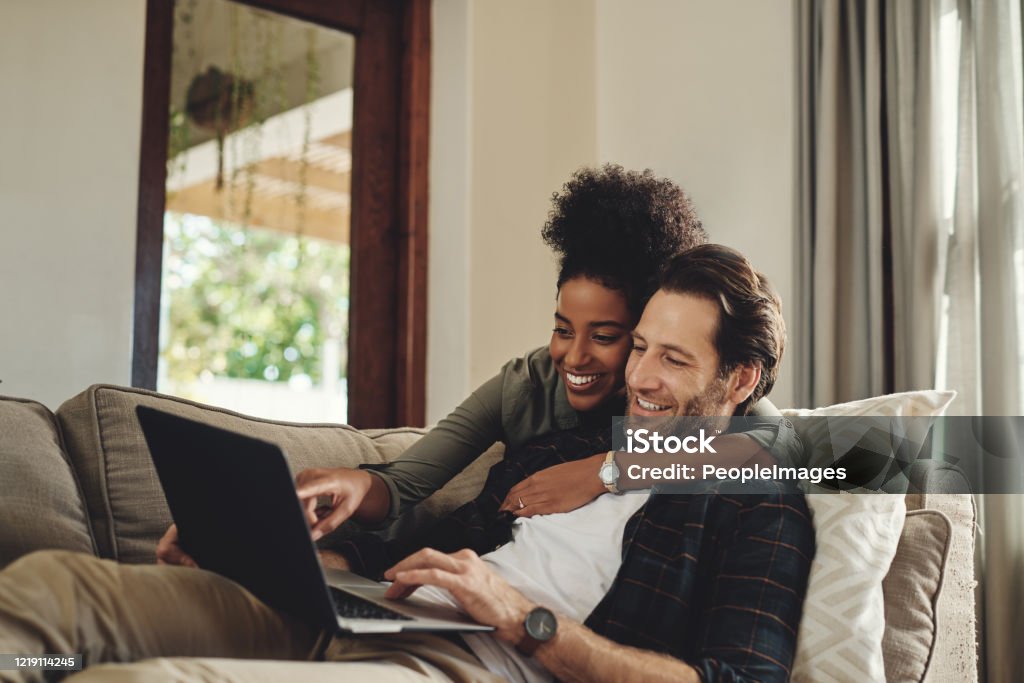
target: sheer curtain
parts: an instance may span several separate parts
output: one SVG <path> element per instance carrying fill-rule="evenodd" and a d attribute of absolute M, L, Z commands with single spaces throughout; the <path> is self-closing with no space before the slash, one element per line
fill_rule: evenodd
<path fill-rule="evenodd" d="M 957 10 L 960 33 L 957 114 L 957 154 L 954 221 L 948 243 L 945 289 L 948 305 L 945 352 L 940 359 L 940 379 L 960 393 L 953 410 L 965 415 L 1021 415 L 1024 411 L 1021 370 L 1024 363 L 1024 201 L 1024 81 L 1021 51 L 1021 6 L 1019 0 L 959 0 Z M 979 495 L 980 524 L 979 555 L 983 665 L 990 681 L 1017 680 L 1024 674 L 1021 634 L 1024 630 L 1024 495 Z"/>
<path fill-rule="evenodd" d="M 800 13 L 801 123 L 799 340 L 801 351 L 798 394 L 804 405 L 819 405 L 893 391 L 939 387 L 959 391 L 950 413 L 966 415 L 1021 415 L 1024 411 L 1021 371 L 1024 364 L 1024 82 L 1021 49 L 1021 0 L 802 0 Z M 981 663 L 990 681 L 1017 680 L 1024 670 L 1024 587 L 1024 495 L 979 495 L 979 550 Z"/>

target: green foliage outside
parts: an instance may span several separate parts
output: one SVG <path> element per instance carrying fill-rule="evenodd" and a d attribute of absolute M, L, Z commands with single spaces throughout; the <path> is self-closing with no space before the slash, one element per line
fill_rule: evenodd
<path fill-rule="evenodd" d="M 195 382 L 205 370 L 217 376 L 284 382 L 291 380 L 310 385 L 323 382 L 322 347 L 328 339 L 343 340 L 347 337 L 349 246 L 270 231 L 216 224 L 205 217 L 167 214 L 165 222 L 165 296 L 169 306 L 164 356 L 170 381 L 185 383 Z M 345 376 L 343 357 L 340 375 Z"/>

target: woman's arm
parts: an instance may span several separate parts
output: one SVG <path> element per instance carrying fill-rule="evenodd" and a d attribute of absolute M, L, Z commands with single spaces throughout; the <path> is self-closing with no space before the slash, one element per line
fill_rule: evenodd
<path fill-rule="evenodd" d="M 389 504 L 384 517 L 378 520 L 393 519 L 405 510 L 426 498 L 458 474 L 496 442 L 505 440 L 501 416 L 504 373 L 499 373 L 476 390 L 446 417 L 393 461 L 385 464 L 363 465 L 361 469 L 372 473 L 386 485 L 389 495 Z"/>
<path fill-rule="evenodd" d="M 581 460 L 555 465 L 534 474 L 513 487 L 503 501 L 501 508 L 521 517 L 566 512 L 580 508 L 607 491 L 597 476 L 607 454 L 603 452 Z M 718 451 L 713 462 L 717 467 L 732 467 L 748 465 L 794 464 L 801 461 L 802 445 L 792 426 L 767 399 L 762 399 L 757 405 L 761 410 L 762 420 L 750 419 L 747 431 L 717 437 L 716 444 Z M 680 464 L 695 467 L 695 473 L 700 477 L 702 465 L 710 462 L 707 455 L 699 454 L 631 455 L 620 453 L 614 458 L 621 471 L 630 464 L 639 464 L 653 467 Z M 620 475 L 618 484 L 622 491 L 648 487 L 652 482 L 646 481 L 632 482 Z M 778 418 L 769 417 L 773 411 L 779 414 Z"/>
<path fill-rule="evenodd" d="M 605 493 L 606 489 L 599 478 L 599 471 L 607 452 L 602 452 L 583 459 L 557 464 L 540 471 L 521 481 L 510 490 L 500 507 L 501 511 L 508 511 L 520 517 L 568 512 L 583 506 Z"/>
<path fill-rule="evenodd" d="M 480 387 L 447 417 L 391 463 L 379 465 L 365 465 L 357 469 L 343 467 L 303 470 L 296 478 L 297 491 L 315 540 L 331 532 L 349 518 L 354 518 L 365 524 L 376 525 L 397 517 L 400 512 L 424 499 L 457 474 L 495 442 L 503 438 L 501 417 L 504 371 Z M 324 510 L 324 498 L 328 499 Z"/>

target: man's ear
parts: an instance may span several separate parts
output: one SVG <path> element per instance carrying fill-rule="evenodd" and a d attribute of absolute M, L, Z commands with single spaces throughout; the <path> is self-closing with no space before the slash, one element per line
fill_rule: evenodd
<path fill-rule="evenodd" d="M 727 400 L 737 405 L 748 399 L 760 381 L 762 368 L 760 362 L 754 364 L 737 366 L 729 375 Z"/>

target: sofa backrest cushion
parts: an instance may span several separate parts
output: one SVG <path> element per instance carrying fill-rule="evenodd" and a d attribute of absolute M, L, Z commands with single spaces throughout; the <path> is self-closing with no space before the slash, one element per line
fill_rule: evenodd
<path fill-rule="evenodd" d="M 885 601 L 885 616 L 886 626 L 883 641 L 886 681 L 890 683 L 922 683 L 932 658 L 937 629 L 937 607 L 953 533 L 953 527 L 948 517 L 937 510 L 911 510 L 907 514 L 896 555 L 882 584 Z"/>
<path fill-rule="evenodd" d="M 131 563 L 153 563 L 156 542 L 172 521 L 135 413 L 136 406 L 145 405 L 273 442 L 281 446 L 287 457 L 293 474 L 308 467 L 348 466 L 384 462 L 383 454 L 396 455 L 422 435 L 422 430 L 404 429 L 373 432 L 362 432 L 346 425 L 284 423 L 256 418 L 144 390 L 106 385 L 95 385 L 64 403 L 57 412 L 69 455 L 79 475 L 100 556 Z"/>
<path fill-rule="evenodd" d="M 0 569 L 25 553 L 45 548 L 52 548 L 95 553 L 95 547 L 78 483 L 63 446 L 55 417 L 44 405 L 33 401 L 0 396 L 0 524 Z"/>

